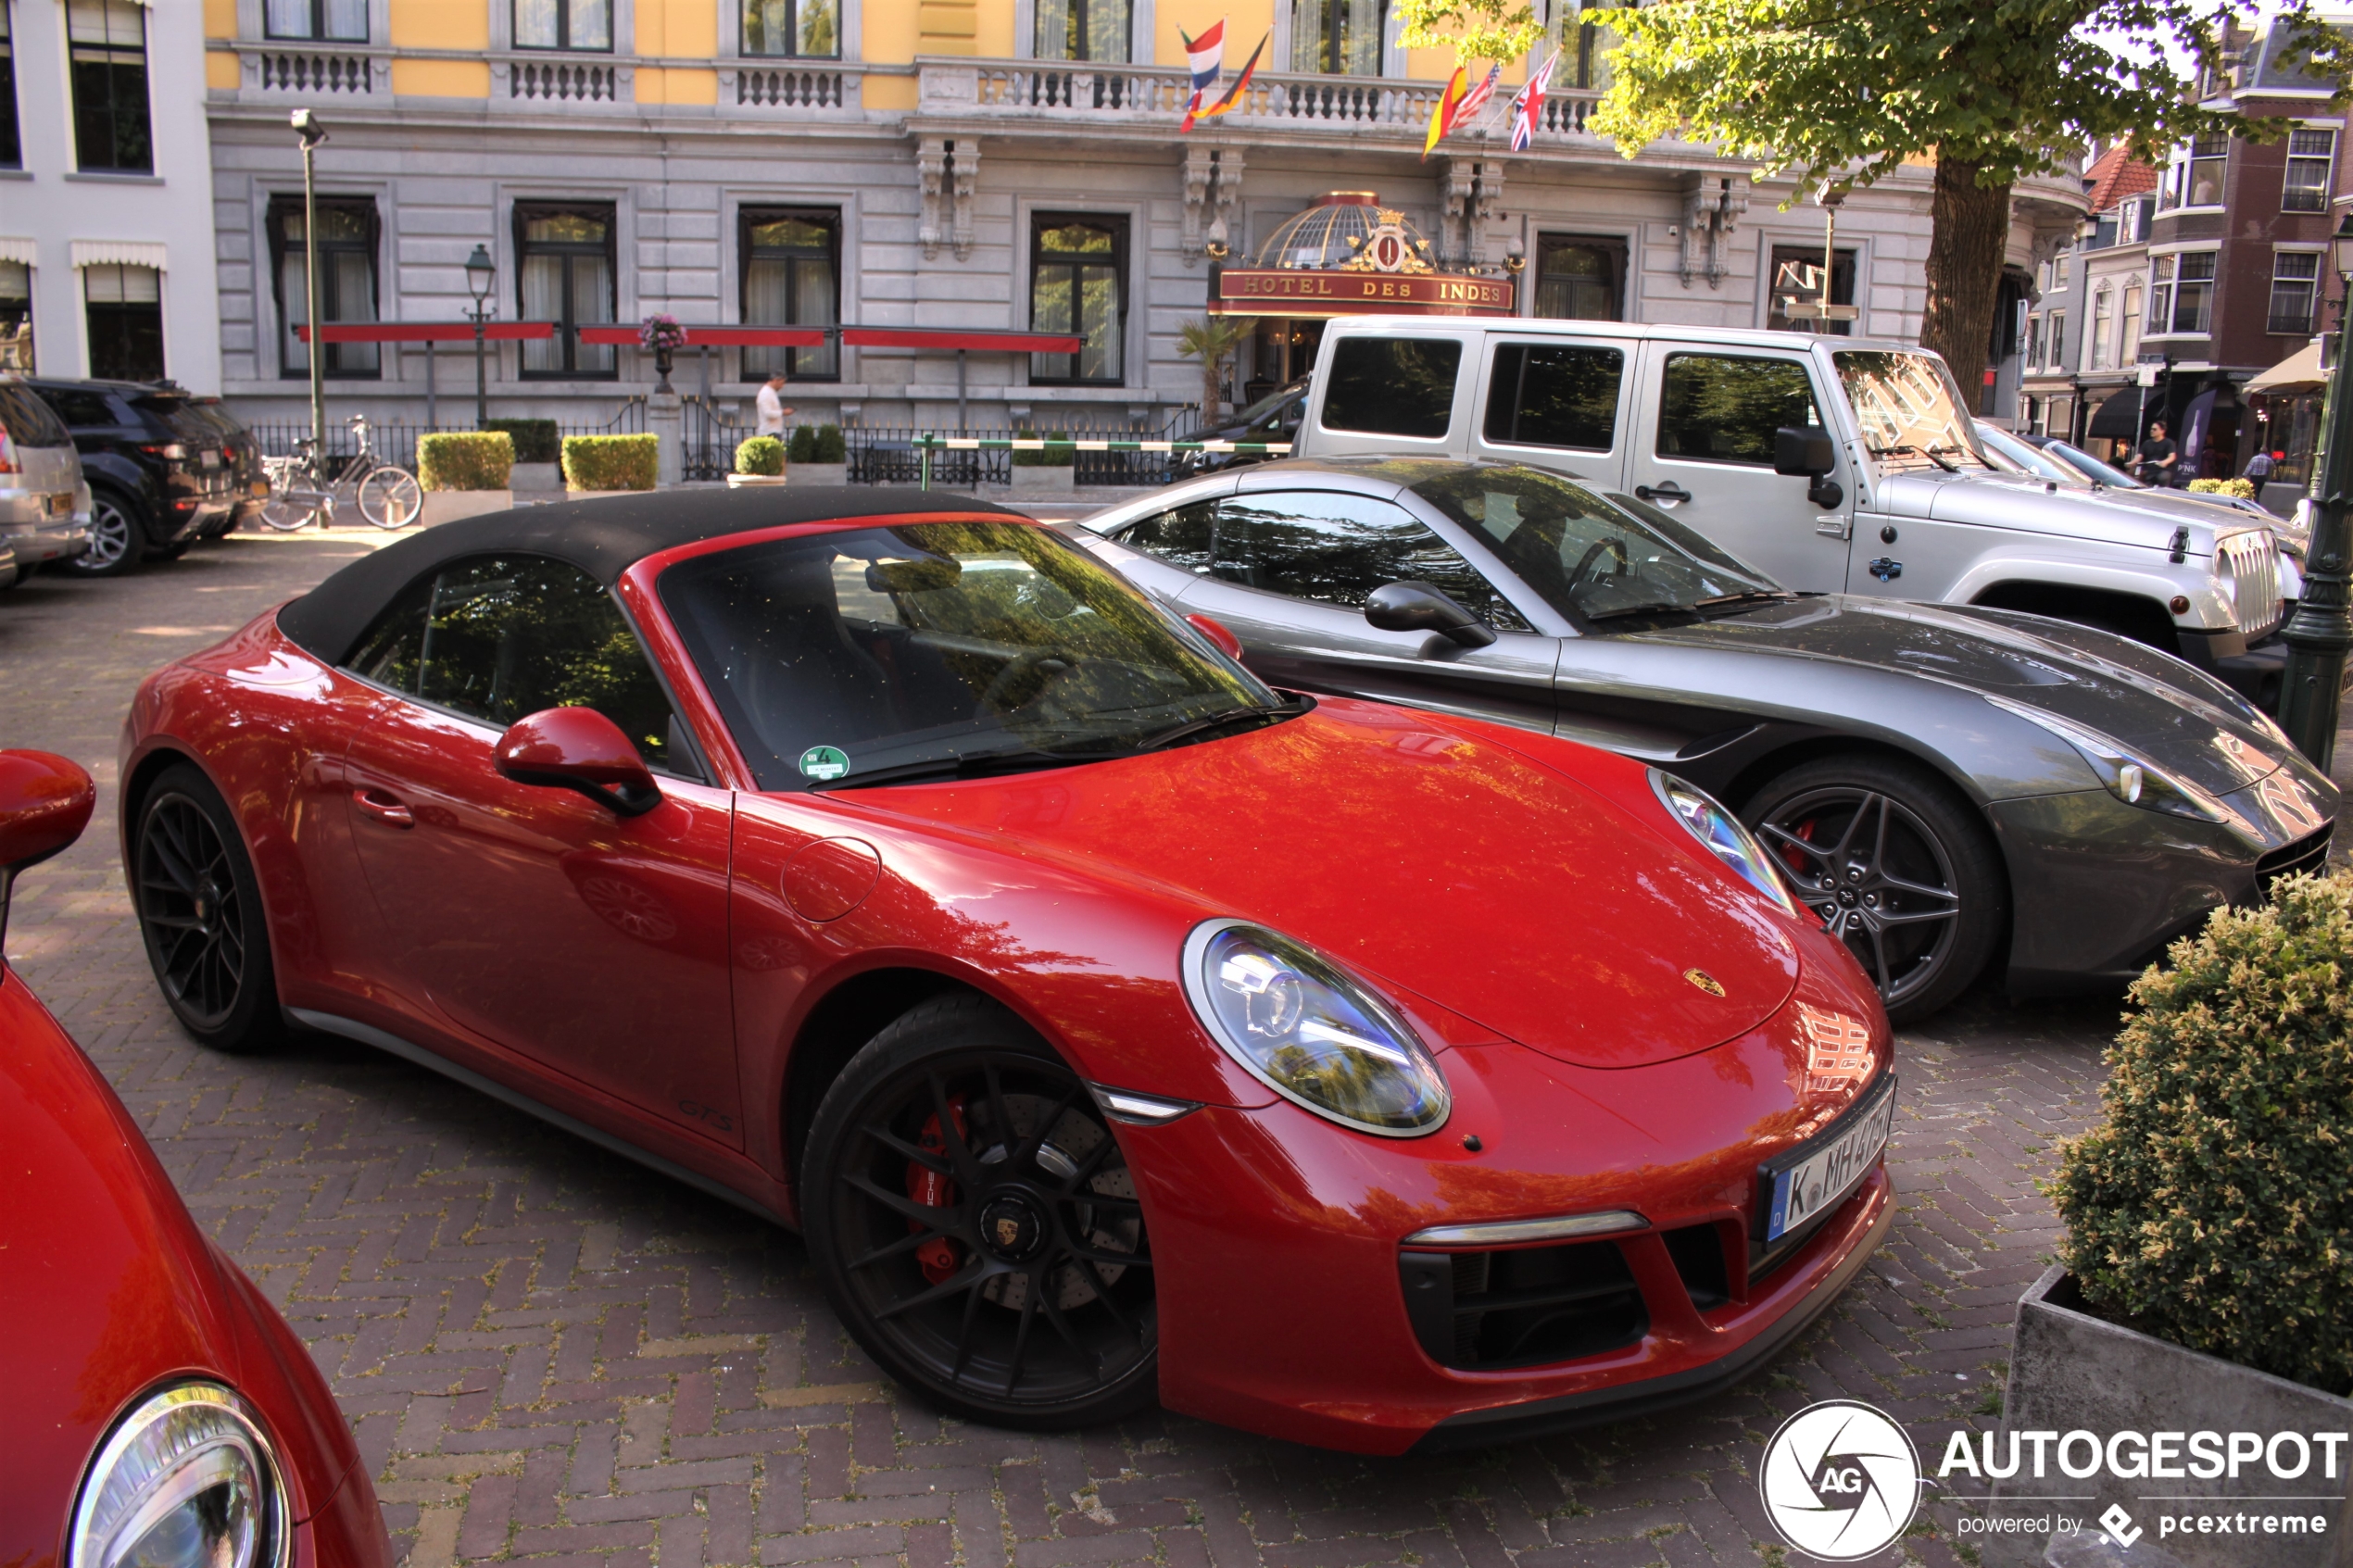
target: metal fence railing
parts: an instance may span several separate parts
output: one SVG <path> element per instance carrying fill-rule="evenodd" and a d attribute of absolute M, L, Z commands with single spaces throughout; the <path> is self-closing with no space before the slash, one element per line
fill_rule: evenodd
<path fill-rule="evenodd" d="M 416 471 L 418 441 L 426 434 L 471 433 L 475 427 L 471 423 L 413 423 L 370 420 L 370 433 L 378 455 L 385 461 Z M 558 436 L 645 433 L 647 427 L 647 399 L 642 394 L 624 398 L 610 419 L 602 423 L 559 421 Z M 310 436 L 310 425 L 306 421 L 265 421 L 248 425 L 266 455 L 283 457 L 296 456 L 298 442 Z M 354 433 L 341 418 L 331 418 L 326 428 L 327 457 L 332 463 L 346 460 L 358 448 Z"/>
<path fill-rule="evenodd" d="M 1175 476 L 1175 456 L 1164 450 L 1144 450 L 1139 444 L 1179 440 L 1194 420 L 1189 408 L 1157 424 L 1141 420 L 1042 415 L 1023 426 L 970 427 L 952 433 L 960 438 L 980 438 L 981 445 L 930 449 L 929 480 L 933 484 L 960 489 L 981 483 L 1011 485 L 1015 454 L 1004 442 L 1058 434 L 1079 442 L 1109 444 L 1118 449 L 1056 449 L 1056 455 L 1070 456 L 1074 485 L 1151 487 L 1169 483 Z M 863 426 L 843 432 L 849 449 L 849 479 L 852 483 L 921 484 L 925 477 L 922 438 L 943 434 L 927 427 Z"/>

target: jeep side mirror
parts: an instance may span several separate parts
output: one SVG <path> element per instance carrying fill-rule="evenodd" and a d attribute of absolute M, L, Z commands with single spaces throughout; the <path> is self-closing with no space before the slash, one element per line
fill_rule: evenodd
<path fill-rule="evenodd" d="M 1774 471 L 1778 474 L 1810 478 L 1808 498 L 1825 509 L 1835 508 L 1844 499 L 1842 487 L 1827 477 L 1837 466 L 1835 445 L 1825 428 L 1811 425 L 1803 427 L 1780 427 L 1775 433 Z"/>
<path fill-rule="evenodd" d="M 1364 613 L 1368 623 L 1380 630 L 1411 633 L 1438 633 L 1466 647 L 1482 647 L 1496 642 L 1498 633 L 1472 612 L 1430 583 L 1403 580 L 1380 585 L 1368 597 Z"/>

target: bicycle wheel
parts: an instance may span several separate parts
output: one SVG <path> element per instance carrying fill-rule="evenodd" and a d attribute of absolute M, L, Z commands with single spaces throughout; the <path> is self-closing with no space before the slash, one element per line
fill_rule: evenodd
<path fill-rule="evenodd" d="M 371 524 L 384 529 L 400 529 L 414 521 L 422 508 L 422 490 L 416 479 L 406 470 L 388 463 L 373 470 L 359 483 L 357 503 L 361 513 Z"/>
<path fill-rule="evenodd" d="M 318 509 L 316 501 L 305 495 L 274 491 L 261 509 L 260 518 L 266 527 L 278 532 L 294 532 L 311 522 Z"/>

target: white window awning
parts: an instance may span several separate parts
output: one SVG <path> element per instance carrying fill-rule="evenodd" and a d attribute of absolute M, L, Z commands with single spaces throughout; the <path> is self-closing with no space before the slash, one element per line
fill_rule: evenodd
<path fill-rule="evenodd" d="M 70 246 L 71 266 L 76 269 L 100 265 L 132 265 L 167 270 L 168 246 L 160 242 L 73 240 Z"/>
<path fill-rule="evenodd" d="M 37 246 L 34 239 L 0 236 L 0 262 L 8 262 L 32 266 L 37 264 Z"/>

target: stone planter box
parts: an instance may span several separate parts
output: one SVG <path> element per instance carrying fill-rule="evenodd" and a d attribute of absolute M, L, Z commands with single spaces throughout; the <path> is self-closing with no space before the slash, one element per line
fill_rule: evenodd
<path fill-rule="evenodd" d="M 788 475 L 758 475 L 736 473 L 728 473 L 724 479 L 729 488 L 735 488 L 786 485 Z"/>
<path fill-rule="evenodd" d="M 518 463 L 511 465 L 510 484 L 514 490 L 560 490 L 565 487 L 559 463 Z"/>
<path fill-rule="evenodd" d="M 650 490 L 600 490 L 569 489 L 564 493 L 564 499 L 575 501 L 622 495 L 631 495 L 651 493 Z"/>
<path fill-rule="evenodd" d="M 789 465 L 788 472 L 796 482 L 804 485 L 843 485 L 849 483 L 849 467 L 847 463 L 821 463 L 806 462 Z"/>
<path fill-rule="evenodd" d="M 1015 465 L 1011 468 L 1011 495 L 1017 496 L 1069 495 L 1075 488 L 1075 469 L 1070 466 L 1034 467 Z"/>
<path fill-rule="evenodd" d="M 429 490 L 422 493 L 419 524 L 430 526 L 492 512 L 507 510 L 513 507 L 513 491 L 510 490 Z"/>
<path fill-rule="evenodd" d="M 2182 1476 L 2122 1478 L 2100 1469 L 2086 1478 L 2070 1477 L 2058 1464 L 2057 1441 L 2045 1445 L 2045 1475 L 2032 1475 L 2032 1445 L 2021 1439 L 2020 1474 L 1990 1482 L 1995 1507 L 1965 1507 L 1963 1513 L 2037 1519 L 2059 1513 L 2083 1522 L 2076 1539 L 2047 1533 L 1966 1535 L 1988 1565 L 2107 1562 L 2186 1568 L 2339 1568 L 2353 1514 L 2347 1502 L 2353 1443 L 2338 1443 L 2334 1479 L 2325 1476 L 2324 1450 L 2311 1434 L 2353 1431 L 2353 1400 L 2172 1345 L 2084 1311 L 2073 1277 L 2054 1265 L 2020 1298 L 2001 1426 L 1994 1437 L 1995 1460 L 2006 1463 L 2010 1432 L 2091 1433 L 2105 1445 L 2115 1433 L 2230 1434 L 2300 1432 L 2309 1445 L 2309 1466 L 2295 1479 L 2275 1477 L 2261 1459 L 2241 1465 L 2239 1477 L 2195 1478 L 2185 1447 L 2171 1452 Z M 2102 1539 L 2098 1520 L 2113 1505 L 2121 1506 L 2143 1534 L 2121 1552 Z M 2258 1535 L 2196 1533 L 2199 1514 L 2252 1516 Z M 2261 1517 L 2302 1515 L 2308 1534 L 2260 1534 Z M 2140 1450 L 2127 1443 L 2118 1456 L 2129 1466 Z M 2080 1441 L 2071 1456 L 2080 1468 L 2090 1456 Z M 2161 1534 L 2165 1515 L 2189 1524 Z M 1943 1456 L 1922 1452 L 1932 1473 Z M 2265 1496 L 2292 1496 L 2298 1500 L 2264 1502 Z M 2084 1500 L 2035 1501 L 2061 1494 Z"/>

